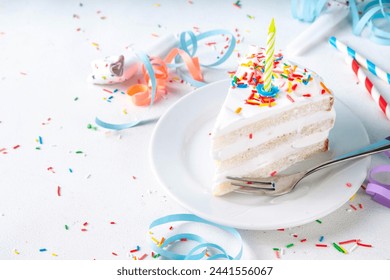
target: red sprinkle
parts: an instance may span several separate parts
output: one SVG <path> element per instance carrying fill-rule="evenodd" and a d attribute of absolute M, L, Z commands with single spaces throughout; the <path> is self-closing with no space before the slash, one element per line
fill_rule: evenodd
<path fill-rule="evenodd" d="M 307 97 L 311 97 L 311 94 L 304 94 L 301 96 Z"/>
<path fill-rule="evenodd" d="M 139 260 L 142 260 L 146 258 L 147 256 L 146 252 L 145 254 L 140 257 Z"/>
<path fill-rule="evenodd" d="M 88 222 L 86 222 L 82 225 L 85 226 L 89 225 L 88 224 Z"/>
<path fill-rule="evenodd" d="M 354 239 L 350 240 L 348 240 L 340 242 L 337 243 L 340 245 L 342 245 L 351 243 L 355 243 L 359 241 L 360 240 Z"/>
<path fill-rule="evenodd" d="M 360 203 L 359 204 L 359 208 L 362 209 L 363 209 L 363 205 Z"/>
<path fill-rule="evenodd" d="M 105 91 L 109 93 L 113 93 L 113 92 L 107 89 L 103 89 L 103 91 Z"/>
<path fill-rule="evenodd" d="M 16 149 L 20 147 L 20 145 L 17 145 L 12 148 L 15 149 Z"/>
<path fill-rule="evenodd" d="M 284 231 L 286 229 L 282 228 L 280 229 L 276 229 L 279 231 Z"/>
<path fill-rule="evenodd" d="M 324 244 L 315 244 L 316 247 L 328 247 L 328 245 Z"/>
<path fill-rule="evenodd" d="M 356 243 L 360 246 L 367 247 L 373 247 L 373 246 L 369 244 L 365 244 L 358 242 Z"/>
<path fill-rule="evenodd" d="M 354 205 L 350 204 L 350 207 L 356 211 L 357 209 Z"/>
<path fill-rule="evenodd" d="M 300 242 L 306 242 L 307 241 L 306 237 L 305 239 L 300 240 Z"/>
<path fill-rule="evenodd" d="M 253 138 L 253 134 L 251 132 L 249 135 L 249 139 L 252 139 Z"/>
<path fill-rule="evenodd" d="M 111 221 L 110 224 L 117 224 L 115 222 Z"/>
<path fill-rule="evenodd" d="M 84 228 L 83 228 L 80 230 L 84 232 L 88 230 Z"/>
<path fill-rule="evenodd" d="M 276 175 L 277 173 L 277 171 L 272 171 L 274 172 L 271 172 L 270 176 L 272 176 L 272 177 Z"/>
<path fill-rule="evenodd" d="M 57 195 L 60 196 L 61 196 L 61 187 L 59 186 L 57 186 Z"/>
<path fill-rule="evenodd" d="M 112 252 L 112 255 L 117 256 L 119 256 L 114 252 Z"/>

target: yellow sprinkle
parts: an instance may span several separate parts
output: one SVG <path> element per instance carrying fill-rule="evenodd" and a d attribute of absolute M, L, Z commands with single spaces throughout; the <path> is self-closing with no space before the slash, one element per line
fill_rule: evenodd
<path fill-rule="evenodd" d="M 147 232 L 151 235 L 153 235 L 153 232 L 151 231 Z"/>
<path fill-rule="evenodd" d="M 350 201 L 353 201 L 355 199 L 356 195 L 356 192 L 350 199 Z"/>
<path fill-rule="evenodd" d="M 13 251 L 16 255 L 19 255 L 20 254 L 19 251 L 18 252 L 15 248 Z"/>
<path fill-rule="evenodd" d="M 242 109 L 241 107 L 238 107 L 235 111 L 236 114 L 240 114 L 240 113 Z"/>
<path fill-rule="evenodd" d="M 102 76 L 102 79 L 105 80 L 108 78 L 106 76 Z"/>
<path fill-rule="evenodd" d="M 287 92 L 290 93 L 292 92 L 292 85 L 291 81 L 288 81 L 288 87 Z"/>
<path fill-rule="evenodd" d="M 296 72 L 295 71 L 297 67 L 297 65 L 294 65 L 292 71 L 292 72 Z"/>
<path fill-rule="evenodd" d="M 99 46 L 99 44 L 98 43 L 94 43 L 93 41 L 92 45 L 98 48 Z"/>
<path fill-rule="evenodd" d="M 162 6 L 160 5 L 162 4 L 156 3 L 152 6 L 158 7 Z"/>
<path fill-rule="evenodd" d="M 270 103 L 262 103 L 258 105 L 261 107 L 272 107 L 276 105 L 276 102 L 272 102 Z"/>
<path fill-rule="evenodd" d="M 134 255 L 133 260 L 137 260 L 137 257 L 135 256 Z"/>
<path fill-rule="evenodd" d="M 58 255 L 54 253 L 52 253 L 53 258 L 54 257 L 57 257 Z"/>
<path fill-rule="evenodd" d="M 348 254 L 348 251 L 340 245 L 338 245 L 341 250 L 342 250 L 344 254 Z"/>
<path fill-rule="evenodd" d="M 126 108 L 124 108 L 123 111 L 123 112 L 126 116 L 128 113 Z"/>
<path fill-rule="evenodd" d="M 152 239 L 154 243 L 159 244 L 159 242 L 156 238 L 152 236 L 151 239 Z"/>

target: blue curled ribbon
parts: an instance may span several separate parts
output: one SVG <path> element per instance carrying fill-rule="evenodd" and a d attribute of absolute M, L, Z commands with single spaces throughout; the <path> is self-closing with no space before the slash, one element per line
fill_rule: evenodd
<path fill-rule="evenodd" d="M 231 38 L 229 46 L 223 56 L 219 57 L 216 61 L 210 64 L 199 64 L 203 67 L 212 67 L 220 65 L 228 59 L 233 52 L 236 45 L 236 40 L 233 34 L 229 31 L 221 29 L 209 31 L 196 35 L 191 31 L 182 32 L 179 37 L 180 39 L 179 48 L 183 50 L 192 57 L 196 54 L 198 47 L 198 42 L 209 37 L 225 34 L 230 36 Z M 148 107 L 149 110 L 153 105 L 157 88 L 157 83 L 154 71 L 148 55 L 141 51 L 136 51 L 135 53 L 137 57 L 144 65 L 149 76 L 152 85 L 151 94 L 151 101 Z M 183 64 L 180 60 L 180 56 L 176 56 L 174 61 L 176 62 L 166 65 L 171 68 L 175 68 L 178 75 L 185 81 L 195 87 L 201 87 L 207 84 L 194 79 L 179 69 Z M 94 122 L 98 125 L 104 128 L 114 130 L 121 130 L 130 128 L 147 122 L 147 120 L 140 119 L 124 124 L 114 124 L 105 122 L 96 117 Z M 187 34 L 191 38 L 187 39 Z"/>
<path fill-rule="evenodd" d="M 239 242 L 240 246 L 239 252 L 233 257 L 229 255 L 223 247 L 214 243 L 209 243 L 202 237 L 198 235 L 190 233 L 182 233 L 174 235 L 166 239 L 162 244 L 158 245 L 150 239 L 150 245 L 153 251 L 170 260 L 197 260 L 204 259 L 205 257 L 206 250 L 212 248 L 219 251 L 217 254 L 210 256 L 205 259 L 210 260 L 222 259 L 231 260 L 237 260 L 241 259 L 243 251 L 243 244 L 241 236 L 236 229 L 229 227 L 220 225 L 203 219 L 192 214 L 174 214 L 159 218 L 152 222 L 149 227 L 149 231 L 158 226 L 169 223 L 178 222 L 192 222 L 201 223 L 213 226 L 223 230 L 232 235 Z M 186 255 L 173 252 L 166 249 L 172 243 L 180 241 L 183 238 L 200 243 L 200 244 L 191 249 Z"/>
<path fill-rule="evenodd" d="M 327 0 L 292 0 L 291 3 L 291 10 L 293 18 L 306 22 L 313 22 L 319 15 L 322 11 L 324 7 L 327 2 Z"/>
<path fill-rule="evenodd" d="M 380 21 L 387 24 L 387 30 L 389 30 L 390 22 L 390 11 L 385 9 L 390 9 L 390 0 L 375 0 L 357 4 L 355 0 L 350 1 L 350 8 L 352 19 L 352 24 L 353 34 L 359 36 L 363 31 L 366 25 L 371 32 L 369 38 L 376 43 L 384 45 L 390 45 L 390 31 L 386 31 L 386 27 L 382 26 L 377 23 Z M 291 0 L 291 10 L 293 18 L 306 22 L 313 22 L 321 13 L 327 1 L 325 0 Z M 361 12 L 361 17 L 359 13 L 359 12 Z"/>
<path fill-rule="evenodd" d="M 366 26 L 371 30 L 370 36 L 369 38 L 376 43 L 384 45 L 390 45 L 390 31 L 385 31 L 383 27 L 381 27 L 376 24 L 378 20 L 382 19 L 386 20 L 387 26 L 388 28 L 390 25 L 390 12 L 386 12 L 385 9 L 390 9 L 390 0 L 377 0 L 366 3 L 362 3 L 358 6 L 355 0 L 350 1 L 350 5 L 352 17 L 353 33 L 356 35 L 360 35 Z M 359 14 L 359 9 L 363 15 L 360 18 Z"/>

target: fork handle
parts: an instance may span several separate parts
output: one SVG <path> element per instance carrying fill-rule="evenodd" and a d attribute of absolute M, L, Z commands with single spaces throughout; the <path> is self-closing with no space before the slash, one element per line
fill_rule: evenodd
<path fill-rule="evenodd" d="M 354 151 L 345 154 L 337 157 L 334 159 L 325 162 L 307 171 L 306 176 L 326 167 L 334 165 L 338 163 L 344 162 L 352 159 L 356 159 L 365 157 L 374 154 L 390 149 L 390 136 L 386 138 L 377 142 L 358 149 Z"/>

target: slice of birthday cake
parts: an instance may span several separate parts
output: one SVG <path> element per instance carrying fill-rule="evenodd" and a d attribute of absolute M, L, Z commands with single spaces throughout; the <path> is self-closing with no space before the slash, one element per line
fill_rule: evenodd
<path fill-rule="evenodd" d="M 268 91 L 264 89 L 266 54 L 265 49 L 252 46 L 248 54 L 241 61 L 236 73 L 232 76 L 229 90 L 216 121 L 212 136 L 212 156 L 216 163 L 216 170 L 213 187 L 213 195 L 222 195 L 239 188 L 230 184 L 225 176 L 242 177 L 267 177 L 272 176 L 297 162 L 302 161 L 319 152 L 324 152 L 328 150 L 328 135 L 335 122 L 335 112 L 333 106 L 333 95 L 316 73 L 305 68 L 300 67 L 284 59 L 282 53 L 273 54 L 272 85 Z"/>

